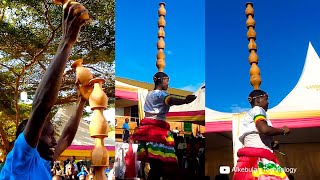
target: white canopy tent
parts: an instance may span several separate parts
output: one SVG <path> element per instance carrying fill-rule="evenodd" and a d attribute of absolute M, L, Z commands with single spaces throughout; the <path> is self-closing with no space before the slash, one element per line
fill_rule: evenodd
<path fill-rule="evenodd" d="M 278 112 L 306 111 L 315 110 L 320 110 L 320 59 L 318 55 L 310 42 L 309 42 L 307 54 L 303 70 L 299 80 L 293 90 L 276 106 L 268 111 L 269 113 Z"/>
<path fill-rule="evenodd" d="M 268 117 L 272 122 L 274 127 L 280 127 L 287 125 L 292 131 L 290 135 L 286 136 L 277 136 L 276 140 L 277 140 L 281 143 L 280 150 L 286 154 L 286 156 L 278 156 L 279 160 L 286 166 L 297 167 L 299 172 L 299 173 L 294 176 L 301 177 L 314 177 L 317 173 L 316 169 L 319 167 L 318 158 L 318 150 L 320 141 L 318 136 L 320 129 L 320 59 L 311 43 L 309 42 L 305 63 L 299 80 L 296 85 L 288 95 L 276 106 L 267 111 Z M 208 165 L 211 168 L 222 162 L 228 161 L 228 165 L 233 166 L 235 165 L 237 158 L 236 154 L 238 150 L 242 145 L 238 140 L 239 124 L 245 113 L 224 113 L 211 110 L 206 110 L 206 130 L 210 130 L 207 133 L 207 139 L 210 143 L 206 144 L 208 149 L 207 154 L 212 156 L 221 157 Z M 306 161 L 311 162 L 313 167 L 305 166 Z M 231 163 L 230 155 L 233 154 L 233 158 Z"/>
<path fill-rule="evenodd" d="M 320 76 L 320 59 L 315 50 L 310 42 L 309 43 L 307 54 L 303 70 L 299 80 L 296 85 L 290 93 L 276 106 L 268 111 L 268 116 L 276 127 L 287 125 L 292 128 L 320 127 L 320 78 L 316 78 Z M 207 130 L 213 132 L 221 130 L 228 131 L 232 130 L 230 122 L 235 119 L 241 115 L 236 113 L 224 113 L 209 109 L 206 109 L 206 122 Z M 228 125 L 224 128 L 218 126 L 224 126 Z"/>
<path fill-rule="evenodd" d="M 72 143 L 72 145 L 94 145 L 94 138 L 91 138 L 89 132 L 89 123 L 87 122 L 83 119 L 81 119 L 79 125 L 78 130 Z M 61 134 L 64 127 L 74 111 L 75 111 L 76 105 L 72 104 L 59 109 L 54 118 L 53 117 L 54 122 L 59 122 L 58 134 L 60 135 Z M 109 132 L 109 137 L 105 138 L 105 145 L 108 146 L 115 146 L 114 131 L 113 134 Z M 113 118 L 112 120 L 114 121 L 114 117 L 105 117 L 108 122 L 108 119 Z M 90 120 L 90 116 L 88 119 Z M 106 114 L 105 112 L 104 115 Z"/>
<path fill-rule="evenodd" d="M 167 116 L 168 121 L 176 121 L 191 122 L 204 125 L 205 119 L 205 84 L 203 84 L 198 88 L 199 89 L 192 94 L 198 97 L 192 102 L 191 103 L 178 106 L 174 106 L 170 107 L 170 110 Z"/>

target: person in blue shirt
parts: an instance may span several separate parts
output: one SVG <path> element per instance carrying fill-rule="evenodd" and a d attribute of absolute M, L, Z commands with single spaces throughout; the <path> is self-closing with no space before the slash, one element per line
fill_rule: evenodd
<path fill-rule="evenodd" d="M 67 61 L 71 52 L 73 46 L 76 41 L 81 28 L 86 22 L 80 16 L 88 12 L 81 4 L 69 1 L 63 8 L 62 39 L 60 43 L 56 54 L 46 71 L 36 91 L 29 120 L 24 120 L 19 126 L 16 134 L 17 138 L 12 149 L 7 156 L 5 163 L 1 171 L 0 180 L 34 180 L 38 179 L 45 180 L 51 180 L 50 163 L 59 157 L 62 152 L 71 144 L 77 130 L 84 106 L 85 102 L 84 98 L 80 97 L 78 103 L 78 107 L 66 125 L 58 142 L 56 140 L 54 136 L 54 128 L 48 117 L 49 113 L 54 105 L 57 99 Z M 80 11 L 75 11 L 79 9 L 83 9 Z"/>
<path fill-rule="evenodd" d="M 122 127 L 123 129 L 123 142 L 128 143 L 129 143 L 130 133 L 130 128 L 128 122 L 129 124 L 129 119 L 127 118 L 126 117 L 125 122 Z"/>
<path fill-rule="evenodd" d="M 84 166 L 82 166 L 81 170 L 77 175 L 77 176 L 79 179 L 80 180 L 85 180 L 87 175 L 88 175 L 84 168 Z"/>

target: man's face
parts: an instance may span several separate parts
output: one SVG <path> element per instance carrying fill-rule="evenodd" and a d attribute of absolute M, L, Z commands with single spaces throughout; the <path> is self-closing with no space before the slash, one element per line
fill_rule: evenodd
<path fill-rule="evenodd" d="M 169 78 L 163 78 L 162 83 L 162 88 L 163 90 L 167 90 L 169 86 Z"/>
<path fill-rule="evenodd" d="M 68 164 L 66 167 L 66 174 L 69 175 L 73 175 L 74 169 L 73 165 L 72 164 Z"/>
<path fill-rule="evenodd" d="M 53 160 L 53 156 L 55 152 L 55 148 L 57 144 L 56 140 L 54 136 L 54 128 L 51 122 L 49 122 L 44 125 L 44 127 L 41 136 L 39 140 L 38 148 L 37 148 L 40 155 L 43 159 L 48 160 Z"/>
<path fill-rule="evenodd" d="M 269 98 L 267 94 L 261 96 L 259 96 L 258 103 L 258 105 L 264 109 L 266 112 L 268 110 L 268 106 L 269 104 L 268 100 Z"/>

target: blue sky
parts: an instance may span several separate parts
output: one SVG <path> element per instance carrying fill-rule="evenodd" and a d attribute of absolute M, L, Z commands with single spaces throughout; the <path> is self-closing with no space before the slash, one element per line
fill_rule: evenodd
<path fill-rule="evenodd" d="M 302 72 L 309 41 L 310 41 L 317 52 L 320 53 L 320 28 L 319 24 L 320 14 L 318 11 L 320 6 L 320 2 L 315 0 L 302 0 L 282 1 L 273 2 L 267 1 L 257 1 L 252 1 L 254 4 L 257 38 L 256 42 L 258 49 L 259 63 L 262 79 L 262 84 L 261 88 L 269 93 L 270 99 L 270 103 L 269 108 L 276 106 L 295 86 Z M 247 48 L 248 42 L 246 35 L 247 29 L 245 24 L 247 19 L 244 12 L 246 1 L 234 0 L 217 1 L 206 0 L 205 9 L 206 7 L 206 106 L 215 110 L 227 112 L 236 111 L 241 111 L 245 108 L 249 108 L 247 101 L 247 96 L 253 88 L 249 83 L 249 72 L 250 66 L 248 62 L 248 57 L 249 53 Z"/>
<path fill-rule="evenodd" d="M 166 64 L 165 71 L 170 77 L 170 87 L 179 88 L 194 91 L 205 81 L 205 24 L 204 0 L 190 1 L 175 0 L 166 2 L 166 7 L 167 13 L 165 19 L 167 23 L 165 29 L 166 36 L 165 40 L 166 46 L 165 50 L 166 56 Z M 152 77 L 157 71 L 155 64 L 156 60 L 157 48 L 156 49 L 158 26 L 157 28 L 159 1 L 149 0 L 137 0 L 133 1 L 121 0 L 116 0 L 116 76 L 152 83 Z"/>

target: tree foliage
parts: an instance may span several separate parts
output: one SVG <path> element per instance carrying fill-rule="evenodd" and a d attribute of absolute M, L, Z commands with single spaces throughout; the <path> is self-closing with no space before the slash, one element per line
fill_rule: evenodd
<path fill-rule="evenodd" d="M 52 4 L 51 0 L 0 0 L 0 119 L 7 136 L 7 140 L 12 141 L 15 130 L 20 121 L 28 117 L 32 105 L 19 103 L 20 92 L 24 91 L 28 92 L 28 98 L 32 99 L 36 89 L 43 75 L 55 54 L 62 35 L 61 29 L 62 15 L 62 6 Z M 93 21 L 89 24 L 83 27 L 77 42 L 74 47 L 70 57 L 62 84 L 56 104 L 59 105 L 73 102 L 77 99 L 77 94 L 75 86 L 75 72 L 71 69 L 71 65 L 74 60 L 81 58 L 84 60 L 84 66 L 88 68 L 97 77 L 102 77 L 107 80 L 104 87 L 112 106 L 114 99 L 114 69 L 115 47 L 115 0 L 77 0 L 86 7 Z M 1 133 L 3 146 L 5 140 Z"/>

